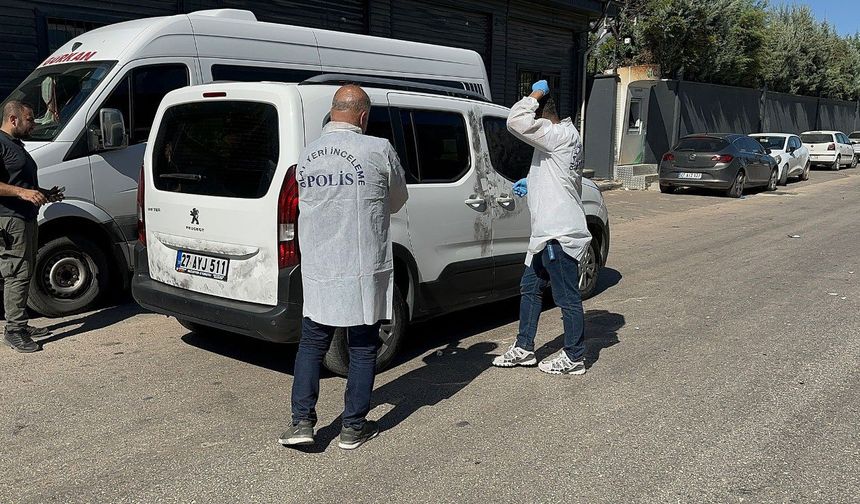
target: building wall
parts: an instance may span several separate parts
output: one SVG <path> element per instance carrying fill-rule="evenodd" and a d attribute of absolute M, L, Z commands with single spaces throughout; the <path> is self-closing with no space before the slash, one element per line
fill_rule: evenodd
<path fill-rule="evenodd" d="M 561 112 L 566 115 L 579 110 L 583 64 L 582 59 L 589 19 L 600 15 L 588 1 L 584 8 L 563 6 L 568 2 L 511 0 L 269 0 L 110 0 L 50 0 L 38 1 L 0 0 L 0 49 L 6 57 L 0 60 L 0 96 L 5 96 L 56 48 L 58 42 L 80 31 L 125 20 L 215 8 L 251 9 L 260 21 L 298 25 L 459 47 L 475 50 L 484 58 L 491 84 L 491 90 L 495 102 L 510 105 L 522 96 L 520 79 L 545 78 L 556 83 Z"/>

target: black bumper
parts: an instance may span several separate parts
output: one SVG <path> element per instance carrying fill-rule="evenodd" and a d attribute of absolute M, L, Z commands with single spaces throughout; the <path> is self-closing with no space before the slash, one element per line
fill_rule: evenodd
<path fill-rule="evenodd" d="M 298 267 L 280 272 L 278 282 L 278 303 L 275 307 L 222 298 L 178 288 L 155 281 L 150 278 L 146 248 L 138 244 L 135 248 L 135 270 L 132 282 L 132 293 L 135 300 L 143 307 L 152 311 L 205 326 L 273 342 L 286 343 L 298 343 L 301 332 L 302 306 L 301 278 Z"/>

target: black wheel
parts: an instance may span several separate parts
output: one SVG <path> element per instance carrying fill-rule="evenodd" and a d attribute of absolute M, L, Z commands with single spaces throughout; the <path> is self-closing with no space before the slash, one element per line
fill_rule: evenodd
<path fill-rule="evenodd" d="M 773 168 L 771 171 L 770 177 L 768 181 L 767 187 L 767 191 L 776 191 L 779 177 L 777 168 Z"/>
<path fill-rule="evenodd" d="M 580 273 L 579 288 L 582 299 L 587 299 L 593 296 L 597 285 L 600 266 L 600 255 L 597 242 L 593 237 L 590 245 L 587 250 L 585 255 L 580 263 Z"/>
<path fill-rule="evenodd" d="M 783 170 L 781 175 L 779 179 L 778 185 L 783 186 L 787 186 L 788 182 L 788 175 L 789 167 L 790 166 L 786 165 Z"/>
<path fill-rule="evenodd" d="M 93 242 L 83 236 L 72 235 L 53 239 L 39 247 L 30 289 L 28 306 L 35 311 L 49 317 L 59 317 L 95 308 L 103 295 L 108 292 L 111 284 L 111 273 L 105 252 Z"/>
<path fill-rule="evenodd" d="M 830 167 L 831 171 L 839 171 L 840 168 L 841 158 L 842 157 L 838 156 L 834 162 Z"/>
<path fill-rule="evenodd" d="M 733 198 L 740 198 L 743 194 L 745 183 L 745 173 L 743 170 L 739 170 L 733 182 L 731 187 L 726 191 L 726 195 Z"/>
<path fill-rule="evenodd" d="M 810 164 L 809 160 L 805 165 L 804 169 L 800 177 L 800 180 L 805 181 L 809 180 Z"/>
<path fill-rule="evenodd" d="M 858 162 L 857 156 L 856 154 L 852 156 L 852 161 L 850 167 L 850 168 L 854 168 L 857 166 Z"/>
<path fill-rule="evenodd" d="M 662 193 L 669 194 L 674 193 L 675 189 L 673 186 L 666 184 L 662 184 L 662 182 L 659 186 L 661 194 Z"/>
<path fill-rule="evenodd" d="M 387 324 L 383 324 L 380 329 L 380 338 L 382 342 L 377 358 L 376 367 L 378 372 L 386 369 L 392 362 L 398 351 L 406 329 L 407 313 L 407 307 L 400 293 L 399 288 L 395 285 L 393 295 L 393 319 Z M 346 376 L 349 368 L 349 354 L 345 330 L 340 329 L 335 334 L 330 348 L 324 358 L 323 364 L 329 370 L 337 375 Z"/>

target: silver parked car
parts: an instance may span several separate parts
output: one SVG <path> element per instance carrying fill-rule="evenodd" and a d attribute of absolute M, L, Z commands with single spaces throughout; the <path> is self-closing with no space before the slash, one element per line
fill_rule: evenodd
<path fill-rule="evenodd" d="M 733 134 L 699 134 L 684 136 L 674 148 L 663 156 L 659 169 L 659 183 L 661 192 L 672 193 L 677 187 L 686 186 L 722 190 L 728 196 L 736 198 L 742 197 L 745 187 L 764 186 L 771 191 L 776 189 L 779 173 L 776 161 L 760 143 L 747 135 Z"/>

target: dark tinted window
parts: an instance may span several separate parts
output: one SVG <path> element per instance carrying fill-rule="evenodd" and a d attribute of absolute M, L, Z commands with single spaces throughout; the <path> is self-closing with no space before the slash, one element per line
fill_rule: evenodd
<path fill-rule="evenodd" d="M 283 82 L 301 82 L 309 78 L 320 74 L 320 71 L 281 68 L 259 67 L 232 65 L 213 65 L 211 69 L 213 81 L 229 81 L 252 82 L 266 81 Z"/>
<path fill-rule="evenodd" d="M 758 142 L 754 139 L 750 137 L 744 136 L 739 139 L 742 144 L 748 152 L 755 153 L 766 153 L 765 148 Z"/>
<path fill-rule="evenodd" d="M 514 182 L 526 177 L 528 174 L 534 149 L 511 134 L 506 127 L 506 118 L 485 117 L 483 123 L 491 162 L 494 170 L 501 174 L 505 178 Z"/>
<path fill-rule="evenodd" d="M 279 157 L 277 112 L 273 105 L 253 102 L 213 101 L 178 105 L 166 110 L 153 149 L 153 176 L 156 189 L 166 191 L 239 198 L 260 198 L 268 191 Z"/>
<path fill-rule="evenodd" d="M 816 133 L 805 133 L 801 134 L 801 138 L 804 143 L 828 143 L 834 141 L 832 134 Z"/>
<path fill-rule="evenodd" d="M 753 138 L 761 144 L 765 149 L 780 150 L 784 150 L 786 142 L 786 138 L 779 136 L 769 136 L 765 137 L 755 137 Z"/>
<path fill-rule="evenodd" d="M 413 110 L 401 112 L 407 150 L 415 149 L 415 153 L 408 153 L 410 169 L 420 183 L 453 182 L 462 177 L 469 168 L 471 161 L 468 136 L 464 117 L 459 113 L 436 111 Z M 414 157 L 418 163 L 412 162 Z"/>
<path fill-rule="evenodd" d="M 129 134 L 129 144 L 143 143 L 147 140 L 157 108 L 164 96 L 169 92 L 189 84 L 188 72 L 185 65 L 177 64 L 141 67 L 130 71 L 117 86 L 100 108 L 118 108 L 123 114 Z M 93 119 L 98 121 L 97 116 Z"/>
<path fill-rule="evenodd" d="M 703 137 L 682 138 L 674 150 L 679 151 L 712 152 L 716 152 L 720 151 L 728 145 L 726 141 L 717 138 Z"/>
<path fill-rule="evenodd" d="M 852 133 L 848 135 L 849 139 L 860 139 L 860 132 L 852 132 Z"/>
<path fill-rule="evenodd" d="M 387 139 L 393 146 L 394 143 L 394 137 L 392 124 L 390 116 L 390 108 L 373 106 L 371 109 L 366 134 L 368 135 Z"/>
<path fill-rule="evenodd" d="M 158 107 L 165 95 L 172 90 L 187 86 L 189 82 L 187 68 L 183 65 L 159 65 L 139 68 L 132 71 L 132 111 L 130 135 L 130 143 L 146 142 Z"/>

